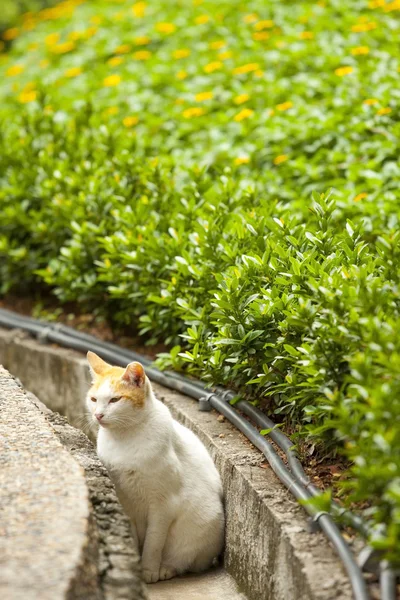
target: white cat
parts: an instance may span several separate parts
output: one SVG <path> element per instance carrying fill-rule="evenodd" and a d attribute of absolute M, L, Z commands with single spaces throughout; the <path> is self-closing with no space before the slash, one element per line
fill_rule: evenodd
<path fill-rule="evenodd" d="M 130 363 L 126 368 L 112 367 L 91 351 L 87 356 L 94 382 L 88 393 L 87 403 L 93 419 L 100 424 L 97 442 L 98 454 L 109 471 L 121 502 L 132 523 L 132 529 L 142 553 L 142 568 L 147 583 L 168 579 L 188 571 L 197 572 L 207 569 L 222 550 L 224 538 L 224 518 L 221 480 L 214 464 L 203 444 L 191 431 L 173 419 L 168 408 L 156 399 L 142 365 L 136 362 Z"/>

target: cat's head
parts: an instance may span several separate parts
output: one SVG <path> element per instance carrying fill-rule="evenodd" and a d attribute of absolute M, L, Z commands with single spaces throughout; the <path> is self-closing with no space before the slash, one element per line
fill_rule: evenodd
<path fill-rule="evenodd" d="M 105 428 L 123 428 L 128 427 L 138 421 L 145 405 L 149 384 L 143 366 L 137 362 L 132 362 L 125 368 L 111 366 L 90 350 L 87 355 L 92 378 L 92 384 L 87 395 L 87 406 L 94 422 Z"/>

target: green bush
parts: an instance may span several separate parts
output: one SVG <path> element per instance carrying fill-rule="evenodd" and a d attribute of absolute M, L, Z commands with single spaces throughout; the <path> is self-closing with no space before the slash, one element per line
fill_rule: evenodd
<path fill-rule="evenodd" d="M 371 526 L 371 543 L 400 561 L 400 493 L 399 190 L 398 48 L 395 3 L 367 2 L 268 2 L 172 3 L 161 0 L 147 4 L 69 1 L 30 18 L 30 25 L 2 58 L 0 121 L 0 292 L 41 293 L 51 289 L 62 302 L 75 301 L 104 315 L 121 328 L 141 331 L 148 343 L 162 341 L 172 348 L 159 362 L 232 387 L 302 433 L 324 442 L 326 449 L 341 448 L 352 461 L 346 482 L 350 501 L 360 501 Z"/>

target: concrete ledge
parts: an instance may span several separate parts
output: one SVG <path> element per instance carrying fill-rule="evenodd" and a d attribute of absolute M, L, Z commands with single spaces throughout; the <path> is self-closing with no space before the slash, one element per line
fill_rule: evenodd
<path fill-rule="evenodd" d="M 79 464 L 83 468 L 96 529 L 95 533 L 98 547 L 97 560 L 98 586 L 104 600 L 145 600 L 147 596 L 147 589 L 142 579 L 141 572 L 140 556 L 132 538 L 129 520 L 125 514 L 117 498 L 115 490 L 106 469 L 100 461 L 93 445 L 84 433 L 68 424 L 67 419 L 59 414 L 52 411 L 43 404 L 32 394 L 28 393 L 37 407 L 42 410 L 62 444 Z"/>
<path fill-rule="evenodd" d="M 218 418 L 216 413 L 202 413 L 197 410 L 197 403 L 181 395 L 156 385 L 156 393 L 170 408 L 175 417 L 196 432 L 211 452 L 223 479 L 225 489 L 227 523 L 225 565 L 251 600 L 269 599 L 274 600 L 347 600 L 352 598 L 350 584 L 339 561 L 322 533 L 308 534 L 305 514 L 287 490 L 280 484 L 260 453 L 254 449 L 244 436 L 228 423 Z M 88 384 L 86 361 L 80 354 L 72 351 L 41 345 L 24 334 L 0 330 L 0 359 L 23 383 L 26 387 L 34 392 L 51 408 L 64 413 L 74 425 L 84 410 L 83 400 Z"/>
<path fill-rule="evenodd" d="M 93 599 L 97 598 L 96 546 L 92 541 L 93 526 L 83 470 L 62 446 L 44 417 L 6 371 L 0 366 L 0 405 L 1 415 L 0 426 L 1 456 L 0 485 L 1 541 L 0 564 L 1 573 L 0 594 L 3 600 L 31 599 L 50 600 L 69 597 Z"/>
<path fill-rule="evenodd" d="M 105 468 L 98 459 L 94 447 L 82 432 L 70 426 L 65 418 L 52 412 L 31 394 L 26 394 L 6 371 L 0 366 L 0 531 L 0 569 L 1 573 L 0 596 L 3 600 L 55 600 L 59 599 L 78 600 L 146 600 L 146 588 L 142 581 L 139 555 L 131 536 L 129 521 L 123 512 Z"/>

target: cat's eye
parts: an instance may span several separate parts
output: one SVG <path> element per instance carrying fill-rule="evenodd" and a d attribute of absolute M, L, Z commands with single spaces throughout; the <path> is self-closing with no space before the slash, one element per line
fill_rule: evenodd
<path fill-rule="evenodd" d="M 92 397 L 90 398 L 92 402 L 97 402 L 97 399 L 94 397 Z"/>
<path fill-rule="evenodd" d="M 114 397 L 110 399 L 109 402 L 110 403 L 114 403 L 118 402 L 121 398 L 119 397 Z"/>

